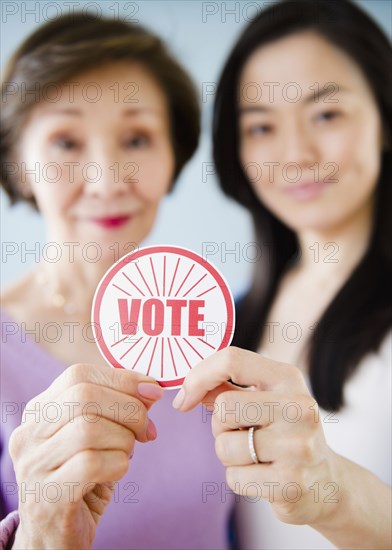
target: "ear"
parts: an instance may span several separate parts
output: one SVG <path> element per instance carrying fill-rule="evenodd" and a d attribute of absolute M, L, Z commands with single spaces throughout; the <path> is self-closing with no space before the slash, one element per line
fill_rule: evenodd
<path fill-rule="evenodd" d="M 25 167 L 24 163 L 20 161 L 20 157 L 17 150 L 13 150 L 10 155 L 9 160 L 12 163 L 17 167 L 16 173 L 13 176 L 13 180 L 15 183 L 16 188 L 19 193 L 23 198 L 28 200 L 33 198 L 34 196 L 31 186 L 26 173 Z"/>

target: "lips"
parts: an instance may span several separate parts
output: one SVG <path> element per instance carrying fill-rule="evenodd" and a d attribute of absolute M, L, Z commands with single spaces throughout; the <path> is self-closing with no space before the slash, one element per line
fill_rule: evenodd
<path fill-rule="evenodd" d="M 296 200 L 303 201 L 310 199 L 315 198 L 322 194 L 325 188 L 332 182 L 320 181 L 318 182 L 308 182 L 302 183 L 298 185 L 293 185 L 283 188 L 283 192 L 284 192 L 292 198 Z"/>
<path fill-rule="evenodd" d="M 128 214 L 126 215 L 119 215 L 111 216 L 97 217 L 89 218 L 89 221 L 102 227 L 107 228 L 117 228 L 122 226 L 126 224 L 132 217 L 132 216 Z"/>

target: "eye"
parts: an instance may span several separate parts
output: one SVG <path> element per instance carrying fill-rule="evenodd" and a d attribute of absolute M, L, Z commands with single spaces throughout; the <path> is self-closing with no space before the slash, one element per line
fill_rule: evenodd
<path fill-rule="evenodd" d="M 266 134 L 271 132 L 272 131 L 272 127 L 271 125 L 261 124 L 255 124 L 257 125 L 250 126 L 245 132 L 248 136 L 253 137 L 258 137 Z"/>
<path fill-rule="evenodd" d="M 334 120 L 336 118 L 340 116 L 340 113 L 337 111 L 325 111 L 325 112 L 318 114 L 316 118 L 321 122 L 326 121 Z"/>
<path fill-rule="evenodd" d="M 63 136 L 58 136 L 53 139 L 53 141 L 54 145 L 59 148 L 63 150 L 68 151 L 76 149 L 79 147 L 79 143 L 74 140 L 74 139 Z"/>
<path fill-rule="evenodd" d="M 133 136 L 125 141 L 125 146 L 128 148 L 141 148 L 146 146 L 149 145 L 150 141 L 149 137 L 145 135 L 141 134 Z"/>

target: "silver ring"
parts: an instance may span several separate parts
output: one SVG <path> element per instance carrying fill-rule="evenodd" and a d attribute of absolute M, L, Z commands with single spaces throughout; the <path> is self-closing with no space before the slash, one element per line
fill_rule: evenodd
<path fill-rule="evenodd" d="M 248 429 L 248 442 L 249 452 L 253 463 L 257 464 L 261 463 L 258 458 L 255 448 L 254 441 L 254 432 L 256 427 L 254 426 L 253 426 Z"/>

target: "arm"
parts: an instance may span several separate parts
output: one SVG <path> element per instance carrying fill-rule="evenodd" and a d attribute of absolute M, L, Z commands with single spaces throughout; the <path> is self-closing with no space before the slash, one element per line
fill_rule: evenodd
<path fill-rule="evenodd" d="M 212 428 L 218 457 L 227 468 L 227 484 L 236 493 L 269 501 L 277 518 L 284 523 L 311 526 L 340 548 L 368 548 L 390 549 L 391 511 L 391 490 L 372 473 L 337 454 L 327 444 L 315 401 L 309 392 L 300 371 L 295 367 L 267 359 L 258 354 L 237 348 L 226 348 L 203 361 L 187 375 L 184 385 L 174 404 L 184 412 L 201 402 L 213 409 Z M 254 463 L 249 453 L 247 429 L 255 425 L 254 442 L 258 463 Z M 327 498 L 331 486 L 336 489 L 335 500 Z M 244 388 L 239 388 L 230 384 L 229 379 Z M 293 487 L 294 493 L 287 494 L 287 487 Z M 315 487 L 320 488 L 320 494 L 315 498 Z"/>
<path fill-rule="evenodd" d="M 336 454 L 338 476 L 340 480 L 339 502 L 323 519 L 311 525 L 340 549 L 367 549 L 376 548 L 382 550 L 392 548 L 391 518 L 392 514 L 392 492 L 390 487 L 369 471 Z"/>
<path fill-rule="evenodd" d="M 90 548 L 95 536 L 97 526 L 113 494 L 116 480 L 120 479 L 127 471 L 135 440 L 146 442 L 156 438 L 156 434 L 148 417 L 148 411 L 156 400 L 162 396 L 163 391 L 153 379 L 121 369 L 79 364 L 66 369 L 47 390 L 26 405 L 26 410 L 43 410 L 47 403 L 55 403 L 60 407 L 62 415 L 53 423 L 40 413 L 38 420 L 24 417 L 21 425 L 14 430 L 9 441 L 9 450 L 14 466 L 18 486 L 24 488 L 27 495 L 19 500 L 19 513 L 20 521 L 15 538 L 13 549 L 42 549 Z M 32 497 L 32 488 L 43 488 L 48 483 L 59 489 L 59 498 L 50 500 L 43 495 L 37 499 Z M 127 404 L 134 403 L 136 414 L 131 423 L 127 419 Z M 93 415 L 84 412 L 85 407 L 92 404 L 96 405 Z M 112 403 L 119 403 L 118 414 L 113 408 Z"/>

